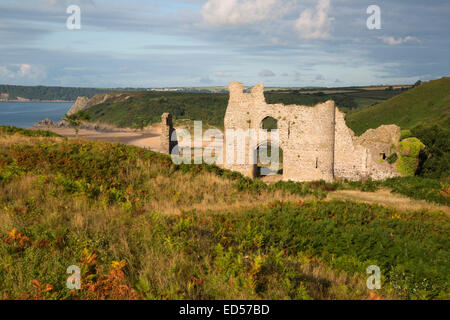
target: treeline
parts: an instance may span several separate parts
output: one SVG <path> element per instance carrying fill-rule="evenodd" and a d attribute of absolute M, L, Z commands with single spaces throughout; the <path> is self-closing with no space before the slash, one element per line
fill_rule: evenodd
<path fill-rule="evenodd" d="M 88 113 L 92 121 L 108 123 L 121 127 L 142 128 L 157 122 L 161 121 L 161 113 L 170 112 L 176 120 L 183 119 L 200 120 L 209 125 L 223 129 L 223 122 L 229 97 L 228 93 L 162 92 L 153 91 L 151 92 L 141 92 L 129 93 L 129 98 L 120 97 L 109 99 L 105 103 L 89 108 Z M 375 92 L 360 92 L 337 94 L 327 94 L 321 93 L 307 94 L 296 91 L 270 91 L 264 93 L 268 104 L 281 103 L 286 105 L 293 104 L 310 106 L 333 99 L 339 107 L 345 111 L 354 108 L 362 108 L 366 106 L 367 102 L 380 101 L 388 98 L 393 93 L 379 94 L 374 97 Z M 363 93 L 372 96 L 360 100 Z"/>
<path fill-rule="evenodd" d="M 93 107 L 87 110 L 89 116 L 91 121 L 109 123 L 121 127 L 141 128 L 161 121 L 161 115 L 165 112 L 169 112 L 173 115 L 174 119 L 185 119 L 200 120 L 208 124 L 216 127 L 223 128 L 223 122 L 228 100 L 228 95 L 224 94 L 165 92 L 141 92 L 137 93 L 130 93 L 128 98 L 125 100 L 121 97 L 109 99 L 104 103 Z"/>
<path fill-rule="evenodd" d="M 330 93 L 326 93 L 319 91 L 312 93 L 305 93 L 300 90 L 288 90 L 270 91 L 265 93 L 267 103 L 282 103 L 286 105 L 293 104 L 304 105 L 308 105 L 310 106 L 330 100 L 333 100 L 340 109 L 345 112 L 352 110 L 365 108 L 391 98 L 405 91 L 407 89 L 385 90 L 373 90 L 351 89 L 350 87 L 349 92 Z"/>
<path fill-rule="evenodd" d="M 132 88 L 114 89 L 90 88 L 64 87 L 33 86 L 0 85 L 0 93 L 9 93 L 9 100 L 14 100 L 19 97 L 32 100 L 58 100 L 75 101 L 78 96 L 85 96 L 90 98 L 97 94 L 121 91 L 132 91 L 143 90 L 141 89 Z"/>

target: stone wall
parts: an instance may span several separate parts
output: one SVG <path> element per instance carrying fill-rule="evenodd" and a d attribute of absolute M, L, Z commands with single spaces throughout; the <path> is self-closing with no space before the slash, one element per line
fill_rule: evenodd
<path fill-rule="evenodd" d="M 172 154 L 172 152 L 177 152 L 177 148 L 178 146 L 176 136 L 176 132 L 173 126 L 172 115 L 169 113 L 164 113 L 162 116 L 161 128 L 160 145 L 160 153 Z"/>
<path fill-rule="evenodd" d="M 336 178 L 354 180 L 365 178 L 382 179 L 399 175 L 394 167 L 381 159 L 390 155 L 392 146 L 397 144 L 400 136 L 400 129 L 394 125 L 381 127 L 375 130 L 369 131 L 360 137 L 355 137 L 353 131 L 346 126 L 344 114 L 339 111 L 332 100 L 312 107 L 295 105 L 267 104 L 264 95 L 264 87 L 261 83 L 253 88 L 250 93 L 244 93 L 242 84 L 238 82 L 233 82 L 229 84 L 230 96 L 224 122 L 225 130 L 224 167 L 254 178 L 256 171 L 254 163 L 255 151 L 259 145 L 268 139 L 261 134 L 262 123 L 268 116 L 277 120 L 279 139 L 275 142 L 283 149 L 283 180 L 302 181 L 322 180 L 331 181 Z M 246 138 L 240 140 L 229 136 L 230 129 L 246 131 L 250 129 L 256 132 L 256 142 Z M 244 156 L 245 162 L 235 163 L 239 155 Z M 240 142 L 243 146 L 242 150 L 237 150 Z"/>

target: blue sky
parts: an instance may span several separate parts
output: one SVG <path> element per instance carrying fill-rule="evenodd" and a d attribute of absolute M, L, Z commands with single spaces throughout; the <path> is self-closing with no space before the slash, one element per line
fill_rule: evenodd
<path fill-rule="evenodd" d="M 251 86 L 262 81 L 267 86 L 338 86 L 382 84 L 413 83 L 419 79 L 428 80 L 450 75 L 450 0 L 370 0 L 154 0 L 32 0 L 0 0 L 0 84 L 106 87 L 222 86 L 235 79 Z M 81 12 L 81 30 L 69 30 L 66 26 L 67 15 L 66 10 L 69 5 L 79 5 Z M 378 5 L 381 10 L 381 30 L 368 30 L 366 23 L 369 16 L 366 12 L 369 5 Z"/>

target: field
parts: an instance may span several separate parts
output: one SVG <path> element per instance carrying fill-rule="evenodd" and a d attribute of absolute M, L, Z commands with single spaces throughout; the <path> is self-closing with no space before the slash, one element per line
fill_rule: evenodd
<path fill-rule="evenodd" d="M 376 183 L 369 180 L 363 183 L 336 182 L 332 184 L 323 182 L 300 183 L 284 182 L 268 185 L 259 180 L 252 181 L 238 174 L 208 165 L 174 165 L 169 157 L 149 151 L 124 145 L 54 137 L 45 132 L 0 128 L 0 298 L 5 299 L 394 299 L 449 299 L 450 262 L 449 215 L 439 210 L 401 210 L 394 208 L 342 200 L 324 201 L 325 197 L 336 190 L 356 189 L 366 191 L 390 187 L 394 192 L 448 206 L 449 184 L 443 181 L 427 180 L 416 177 Z M 80 266 L 82 274 L 82 289 L 77 291 L 66 289 L 67 268 L 72 265 Z M 382 290 L 368 291 L 366 268 L 371 265 L 379 266 L 382 273 Z"/>

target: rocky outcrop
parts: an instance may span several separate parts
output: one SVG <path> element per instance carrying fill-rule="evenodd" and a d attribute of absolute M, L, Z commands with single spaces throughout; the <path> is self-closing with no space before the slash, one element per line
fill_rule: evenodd
<path fill-rule="evenodd" d="M 131 97 L 125 93 L 119 93 L 111 93 L 99 94 L 89 99 L 88 97 L 78 97 L 76 101 L 72 106 L 67 113 L 69 116 L 88 109 L 105 102 L 110 99 L 114 99 L 114 102 L 119 103 L 127 100 Z"/>
<path fill-rule="evenodd" d="M 40 121 L 39 121 L 34 124 L 33 123 L 33 127 L 38 128 L 44 128 L 53 127 L 54 125 L 53 121 L 48 118 L 45 119 Z"/>
<path fill-rule="evenodd" d="M 69 116 L 77 113 L 88 108 L 89 97 L 78 97 L 74 105 L 72 105 L 72 106 L 67 113 Z"/>

